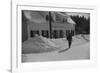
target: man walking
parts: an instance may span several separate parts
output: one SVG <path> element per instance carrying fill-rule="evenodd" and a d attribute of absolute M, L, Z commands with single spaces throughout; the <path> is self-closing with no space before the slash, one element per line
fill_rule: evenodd
<path fill-rule="evenodd" d="M 59 51 L 59 53 L 66 51 L 71 47 L 72 41 L 72 32 L 71 31 L 66 34 L 66 38 L 68 41 L 68 48 L 67 48 L 63 50 Z"/>
<path fill-rule="evenodd" d="M 72 33 L 70 31 L 67 36 L 66 34 L 67 41 L 68 39 L 68 45 L 70 49 L 72 42 Z"/>

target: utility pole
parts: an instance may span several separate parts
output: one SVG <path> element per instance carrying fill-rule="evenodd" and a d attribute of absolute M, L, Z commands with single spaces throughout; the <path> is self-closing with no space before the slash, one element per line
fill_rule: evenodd
<path fill-rule="evenodd" d="M 50 32 L 50 39 L 52 39 L 52 22 L 51 24 L 52 21 L 51 16 L 51 12 L 49 10 L 49 26 L 50 30 L 49 28 Z"/>

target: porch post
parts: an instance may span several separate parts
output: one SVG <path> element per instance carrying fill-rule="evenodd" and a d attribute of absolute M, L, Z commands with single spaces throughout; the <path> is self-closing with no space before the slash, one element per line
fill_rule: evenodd
<path fill-rule="evenodd" d="M 51 16 L 51 12 L 49 10 L 49 26 L 50 30 L 49 28 L 50 32 L 50 40 L 52 37 L 52 22 L 51 24 L 52 21 Z"/>

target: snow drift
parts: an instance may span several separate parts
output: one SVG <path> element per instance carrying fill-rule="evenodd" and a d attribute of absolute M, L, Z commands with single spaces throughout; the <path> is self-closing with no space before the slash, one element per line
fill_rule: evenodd
<path fill-rule="evenodd" d="M 48 52 L 56 50 L 60 48 L 60 46 L 51 41 L 51 40 L 44 37 L 40 36 L 37 35 L 36 37 L 28 39 L 28 40 L 23 43 L 23 50 L 22 48 L 23 51 L 21 52 L 26 53 L 39 53 Z"/>
<path fill-rule="evenodd" d="M 41 36 L 36 35 L 34 38 L 31 38 L 24 42 L 22 46 L 22 52 L 25 53 L 44 53 L 49 52 L 58 51 L 68 48 L 68 40 L 67 42 L 66 38 L 53 39 L 49 39 Z M 87 40 L 86 39 L 88 39 L 89 40 L 89 36 L 87 35 L 83 36 L 86 38 L 85 40 L 81 35 L 77 35 L 73 37 L 72 46 L 79 46 L 80 44 L 88 42 Z"/>

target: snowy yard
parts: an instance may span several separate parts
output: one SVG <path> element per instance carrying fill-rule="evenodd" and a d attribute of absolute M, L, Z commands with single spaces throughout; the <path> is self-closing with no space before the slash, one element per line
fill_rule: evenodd
<path fill-rule="evenodd" d="M 23 49 L 22 47 L 23 52 L 22 57 L 22 62 L 30 62 L 45 61 L 51 61 L 66 60 L 76 60 L 85 59 L 89 59 L 90 55 L 90 48 L 89 35 L 85 35 L 84 37 L 81 37 L 81 35 L 78 35 L 73 37 L 72 47 L 69 49 L 65 51 L 61 52 L 58 52 L 68 48 L 68 43 L 66 39 L 67 38 L 55 39 L 49 39 L 39 36 L 35 38 L 32 38 L 28 40 L 23 43 Z"/>

